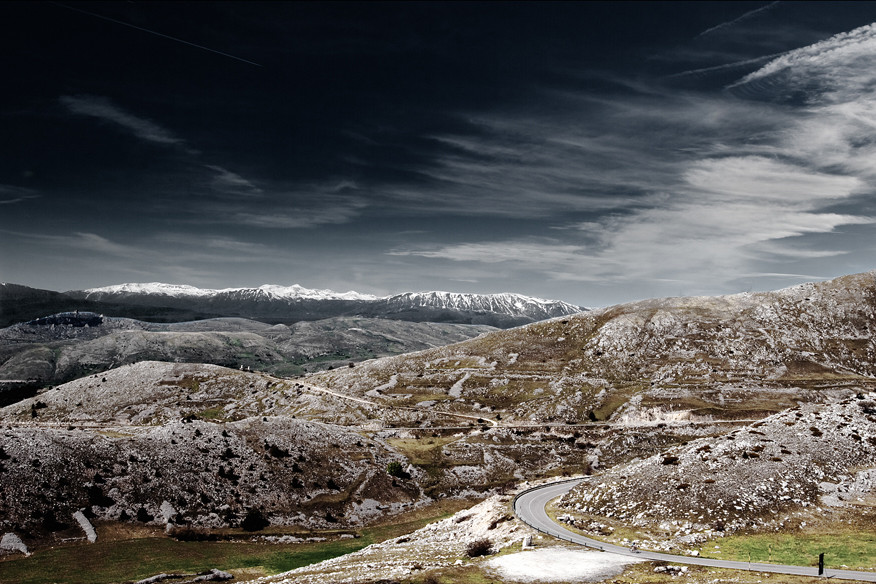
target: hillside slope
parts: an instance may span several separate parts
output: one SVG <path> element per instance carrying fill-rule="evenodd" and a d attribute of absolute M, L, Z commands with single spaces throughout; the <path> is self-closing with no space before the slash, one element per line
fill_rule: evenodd
<path fill-rule="evenodd" d="M 81 312 L 55 315 L 0 329 L 0 380 L 31 380 L 34 386 L 54 385 L 122 365 L 145 360 L 214 364 L 232 367 L 241 367 L 278 374 L 299 374 L 306 370 L 339 366 L 365 359 L 408 352 L 464 340 L 495 329 L 488 326 L 433 323 L 410 323 L 381 319 L 347 317 L 275 326 L 244 319 L 215 319 L 167 324 L 151 323 Z"/>
<path fill-rule="evenodd" d="M 539 422 L 582 422 L 590 420 L 667 421 L 679 419 L 754 419 L 803 402 L 820 401 L 829 393 L 842 394 L 873 386 L 876 373 L 876 279 L 872 272 L 766 293 L 750 293 L 719 297 L 656 299 L 610 307 L 494 333 L 443 348 L 371 362 L 350 371 L 335 371 L 319 375 L 318 382 L 349 394 L 377 396 L 389 403 L 437 403 L 464 411 L 501 412 L 503 418 Z"/>
<path fill-rule="evenodd" d="M 640 460 L 617 466 L 575 488 L 560 500 L 558 507 L 576 517 L 596 516 L 680 538 L 688 543 L 720 532 L 796 529 L 801 522 L 826 519 L 833 511 L 850 511 L 859 520 L 872 525 L 876 518 L 876 403 L 869 394 L 827 405 L 807 404 L 772 416 L 762 421 L 724 435 L 698 439 Z"/>

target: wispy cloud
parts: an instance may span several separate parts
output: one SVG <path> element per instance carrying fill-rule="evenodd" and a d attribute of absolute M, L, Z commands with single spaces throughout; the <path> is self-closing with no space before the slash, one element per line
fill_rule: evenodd
<path fill-rule="evenodd" d="M 239 211 L 229 216 L 227 220 L 239 225 L 246 225 L 260 228 L 281 229 L 305 229 L 317 227 L 323 225 L 338 225 L 348 223 L 355 219 L 367 205 L 363 199 L 351 198 L 344 198 L 331 201 L 323 201 L 323 205 L 315 206 L 297 207 L 293 205 L 284 205 L 273 210 L 257 211 Z"/>
<path fill-rule="evenodd" d="M 578 118 L 569 110 L 481 119 L 482 135 L 472 139 L 441 138 L 455 149 L 431 175 L 446 192 L 442 203 L 465 205 L 464 193 L 488 193 L 487 200 L 509 215 L 541 218 L 542 236 L 533 231 L 513 238 L 404 246 L 391 250 L 389 254 L 492 267 L 499 263 L 510 272 L 541 274 L 551 279 L 599 283 L 649 281 L 677 283 L 681 290 L 721 289 L 757 273 L 781 281 L 782 268 L 806 269 L 806 262 L 850 254 L 857 243 L 838 232 L 845 226 L 876 225 L 876 217 L 855 210 L 854 199 L 876 191 L 876 140 L 871 139 L 876 126 L 876 71 L 870 65 L 876 57 L 876 24 L 777 57 L 735 85 L 755 90 L 708 96 L 692 92 L 624 96 L 603 102 L 582 98 Z M 829 247 L 810 244 L 813 237 L 831 238 Z M 787 104 L 781 97 L 792 92 L 803 100 Z M 575 223 L 576 214 L 590 215 Z"/>
<path fill-rule="evenodd" d="M 53 235 L 37 233 L 28 233 L 9 230 L 0 230 L 2 232 L 17 238 L 34 241 L 46 246 L 52 247 L 59 251 L 72 249 L 78 251 L 126 258 L 133 261 L 142 255 L 142 250 L 135 246 L 119 243 L 97 234 L 88 232 L 78 232 L 62 235 Z"/>
<path fill-rule="evenodd" d="M 213 189 L 221 193 L 247 197 L 255 197 L 263 194 L 263 189 L 259 187 L 250 180 L 238 174 L 216 165 L 206 165 L 207 168 L 215 173 L 211 181 Z"/>
<path fill-rule="evenodd" d="M 129 113 L 114 104 L 105 97 L 86 95 L 62 96 L 59 101 L 72 113 L 93 117 L 112 123 L 128 131 L 140 139 L 155 143 L 171 145 L 184 143 L 182 139 L 176 136 L 170 131 L 147 119 Z"/>
<path fill-rule="evenodd" d="M 814 76 L 813 80 L 829 93 L 839 93 L 846 96 L 849 92 L 859 93 L 876 74 L 870 66 L 872 57 L 876 51 L 876 24 L 870 24 L 799 49 L 791 51 L 775 59 L 756 71 L 742 78 L 734 86 L 746 84 L 772 76 L 784 71 L 790 73 L 789 77 L 781 80 L 785 83 L 798 84 Z M 815 87 L 810 85 L 806 89 L 810 91 Z"/>
<path fill-rule="evenodd" d="M 555 240 L 510 240 L 446 245 L 428 249 L 402 249 L 390 251 L 391 255 L 414 255 L 428 258 L 487 264 L 506 263 L 517 269 L 540 272 L 558 280 L 617 282 L 645 279 L 684 282 L 708 281 L 719 282 L 746 272 L 753 261 L 775 261 L 835 255 L 842 252 L 814 251 L 783 243 L 793 238 L 812 233 L 828 233 L 841 225 L 875 223 L 874 218 L 835 214 L 820 210 L 837 200 L 850 196 L 862 185 L 857 178 L 822 174 L 760 157 L 731 157 L 701 161 L 690 166 L 674 195 L 661 205 L 577 225 L 581 235 Z"/>
<path fill-rule="evenodd" d="M 31 189 L 10 185 L 0 184 L 0 205 L 14 204 L 38 198 L 42 195 Z"/>
<path fill-rule="evenodd" d="M 307 229 L 324 225 L 339 225 L 354 221 L 368 205 L 368 201 L 354 182 L 343 180 L 330 180 L 319 183 L 289 185 L 266 180 L 259 184 L 221 167 L 208 166 L 215 175 L 211 179 L 211 189 L 227 196 L 220 200 L 212 197 L 204 201 L 189 201 L 185 206 L 187 217 L 183 221 L 187 223 L 206 224 L 220 224 L 267 229 Z"/>

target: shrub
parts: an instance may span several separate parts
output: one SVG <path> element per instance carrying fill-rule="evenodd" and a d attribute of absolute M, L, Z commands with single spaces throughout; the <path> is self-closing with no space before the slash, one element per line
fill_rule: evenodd
<path fill-rule="evenodd" d="M 245 531 L 259 531 L 271 524 L 258 509 L 250 509 L 240 525 Z"/>
<path fill-rule="evenodd" d="M 387 466 L 387 473 L 392 476 L 405 479 L 410 478 L 410 474 L 405 471 L 402 466 L 400 462 L 396 461 L 391 461 Z"/>
<path fill-rule="evenodd" d="M 154 520 L 154 516 L 149 513 L 144 507 L 138 509 L 136 516 L 136 520 L 142 523 L 146 523 L 150 522 Z"/>
<path fill-rule="evenodd" d="M 870 400 L 866 400 L 868 401 L 863 401 L 858 403 L 859 407 L 860 407 L 864 414 L 876 414 L 876 403 Z"/>
<path fill-rule="evenodd" d="M 489 539 L 483 538 L 469 543 L 466 549 L 466 554 L 471 558 L 483 556 L 490 554 L 492 547 L 492 543 Z"/>
<path fill-rule="evenodd" d="M 218 539 L 216 535 L 208 533 L 206 530 L 202 529 L 194 528 L 190 526 L 173 528 L 170 532 L 170 536 L 178 541 L 214 541 Z"/>

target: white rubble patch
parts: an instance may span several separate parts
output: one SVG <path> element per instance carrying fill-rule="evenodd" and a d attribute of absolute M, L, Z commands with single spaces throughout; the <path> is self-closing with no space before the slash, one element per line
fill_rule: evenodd
<path fill-rule="evenodd" d="M 466 372 L 451 388 L 448 393 L 451 397 L 457 398 L 461 397 L 463 383 L 471 377 L 470 373 Z"/>
<path fill-rule="evenodd" d="M 177 511 L 169 501 L 165 500 L 161 504 L 159 509 L 165 524 L 170 524 L 173 518 L 177 515 Z"/>
<path fill-rule="evenodd" d="M 398 381 L 398 374 L 390 375 L 390 378 L 388 382 L 372 389 L 364 394 L 371 397 L 380 397 L 382 391 L 388 390 L 394 388 Z"/>
<path fill-rule="evenodd" d="M 95 529 L 90 522 L 81 511 L 78 511 L 73 514 L 73 518 L 77 521 L 84 532 L 88 541 L 92 543 L 96 542 L 97 536 Z"/>
<path fill-rule="evenodd" d="M 9 532 L 11 533 L 5 533 L 0 540 L 0 552 L 19 552 L 29 556 L 30 554 L 27 547 L 21 539 L 16 534 Z"/>
<path fill-rule="evenodd" d="M 876 490 L 876 468 L 859 471 L 850 478 L 838 484 L 827 482 L 821 482 L 818 486 L 820 491 L 824 493 L 821 497 L 822 504 L 833 507 L 841 507 L 858 501 L 862 501 Z"/>
<path fill-rule="evenodd" d="M 543 548 L 535 550 L 501 556 L 489 560 L 483 565 L 486 571 L 502 579 L 518 582 L 594 582 L 618 575 L 629 565 L 639 562 L 624 556 L 594 551 L 559 548 Z"/>

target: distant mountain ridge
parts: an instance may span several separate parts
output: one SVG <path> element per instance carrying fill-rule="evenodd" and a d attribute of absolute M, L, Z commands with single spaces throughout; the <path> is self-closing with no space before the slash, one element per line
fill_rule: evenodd
<path fill-rule="evenodd" d="M 341 293 L 330 290 L 309 289 L 296 284 L 292 286 L 264 285 L 254 288 L 203 289 L 190 286 L 154 282 L 150 283 L 130 283 L 61 293 L 37 290 L 18 285 L 0 285 L 0 327 L 55 313 L 79 309 L 149 321 L 172 322 L 222 317 L 236 317 L 252 319 L 272 324 L 286 324 L 344 316 L 357 316 L 419 322 L 430 322 L 485 325 L 506 328 L 581 312 L 582 308 L 562 301 L 546 300 L 512 293 L 492 294 L 477 294 L 435 291 L 406 293 L 382 297 L 350 291 Z M 42 301 L 36 303 L 26 300 L 29 292 Z M 15 298 L 4 299 L 14 291 Z M 21 309 L 32 305 L 34 310 Z"/>
<path fill-rule="evenodd" d="M 335 300 L 375 300 L 376 296 L 351 291 L 344 293 L 338 293 L 331 290 L 321 290 L 309 289 L 296 284 L 291 286 L 265 285 L 255 288 L 203 289 L 187 285 L 168 284 L 157 282 L 150 283 L 127 283 L 123 284 L 71 292 L 78 295 L 84 293 L 87 299 L 95 298 L 100 299 L 108 295 L 137 294 L 158 296 L 183 297 L 196 297 L 201 298 L 222 295 L 234 295 L 244 298 L 264 298 L 293 299 L 297 298 Z"/>

